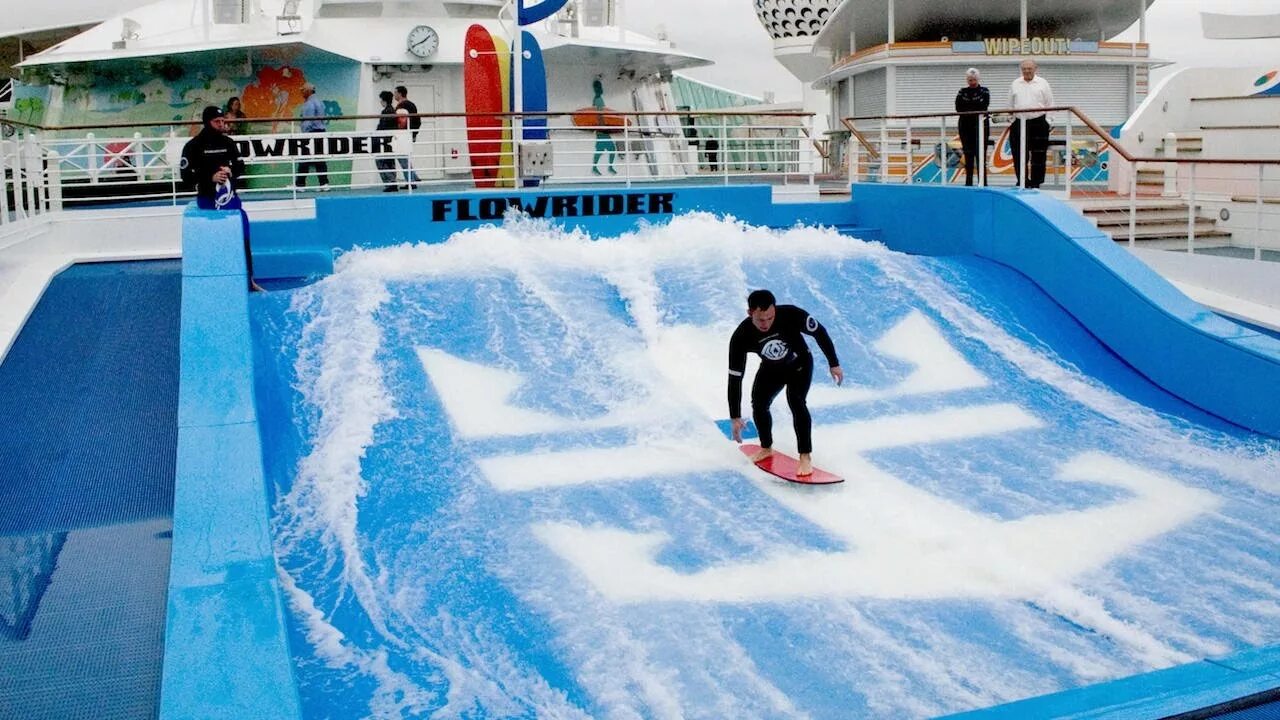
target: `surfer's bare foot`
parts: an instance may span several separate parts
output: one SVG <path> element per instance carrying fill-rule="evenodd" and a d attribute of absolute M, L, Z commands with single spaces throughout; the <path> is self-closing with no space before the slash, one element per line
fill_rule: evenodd
<path fill-rule="evenodd" d="M 813 470 L 810 453 L 803 453 L 798 456 L 798 462 L 796 472 L 797 477 L 805 476 L 813 475 Z"/>
<path fill-rule="evenodd" d="M 772 448 L 761 448 L 752 458 L 752 463 L 758 463 L 772 456 L 773 452 Z"/>

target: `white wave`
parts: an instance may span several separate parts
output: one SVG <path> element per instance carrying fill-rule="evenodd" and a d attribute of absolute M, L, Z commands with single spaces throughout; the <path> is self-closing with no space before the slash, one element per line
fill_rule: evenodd
<path fill-rule="evenodd" d="M 299 586 L 291 574 L 278 567 L 277 576 L 291 609 L 303 628 L 306 637 L 317 657 L 330 667 L 338 670 L 358 672 L 375 680 L 377 689 L 369 701 L 370 716 L 380 718 L 411 717 L 428 710 L 438 702 L 437 693 L 423 687 L 404 674 L 391 669 L 388 663 L 388 653 L 386 649 L 362 650 L 350 643 L 344 634 L 330 623 L 316 604 L 313 597 Z"/>
<path fill-rule="evenodd" d="M 1260 440 L 1251 442 L 1225 438 L 1218 433 L 1174 423 L 1171 419 L 1112 390 L 1045 348 L 1035 348 L 1015 338 L 989 318 L 960 299 L 934 274 L 912 260 L 887 255 L 876 258 L 886 273 L 917 293 L 956 330 L 986 346 L 1026 375 L 1053 387 L 1072 400 L 1123 425 L 1133 437 L 1161 454 L 1190 466 L 1219 473 L 1273 495 L 1280 495 L 1280 455 L 1272 441 Z"/>
<path fill-rule="evenodd" d="M 455 617 L 444 609 L 422 620 L 414 609 L 401 608 L 402 613 L 416 633 L 430 642 L 414 649 L 413 656 L 438 668 L 447 681 L 448 689 L 444 704 L 432 712 L 432 718 L 458 718 L 472 716 L 479 707 L 487 717 L 506 717 L 523 716 L 532 711 L 534 717 L 571 720 L 587 720 L 590 716 L 572 704 L 562 691 L 554 689 L 537 673 L 523 666 L 506 645 L 503 639 L 483 625 Z M 447 652 L 430 649 L 447 647 Z"/>
<path fill-rule="evenodd" d="M 328 622 L 336 607 L 316 608 L 312 596 L 292 585 L 291 600 L 321 658 L 379 677 L 381 703 L 408 686 L 416 703 L 433 703 L 437 717 L 459 717 L 480 708 L 491 716 L 584 717 L 584 712 L 520 658 L 497 633 L 403 590 L 425 580 L 415 565 L 390 565 L 363 545 L 357 522 L 366 484 L 360 466 L 378 425 L 398 416 L 377 360 L 387 322 L 413 322 L 377 317 L 391 296 L 387 284 L 430 285 L 434 280 L 513 278 L 527 300 L 544 309 L 572 352 L 603 360 L 576 371 L 574 389 L 604 409 L 604 421 L 570 422 L 570 431 L 625 425 L 637 428 L 635 444 L 690 458 L 689 467 L 722 467 L 725 441 L 705 420 L 723 413 L 723 398 L 693 392 L 693 387 L 723 388 L 723 340 L 743 313 L 749 283 L 763 268 L 805 281 L 798 261 L 869 262 L 939 315 L 943 324 L 987 347 L 1018 370 L 1103 416 L 1163 457 L 1247 483 L 1262 492 L 1280 493 L 1280 454 L 1183 426 L 1114 392 L 1045 349 L 1021 341 L 960 299 L 920 261 L 825 229 L 771 230 L 697 212 L 613 238 L 596 239 L 527 217 L 460 233 L 443 243 L 351 251 L 339 257 L 336 274 L 300 296 L 298 312 L 309 312 L 296 368 L 315 431 L 291 491 L 280 502 L 280 548 L 296 564 L 307 541 L 317 540 L 388 646 L 359 650 Z M 781 690 L 724 623 L 716 602 L 612 604 L 530 538 L 523 550 L 508 547 L 522 541 L 502 537 L 483 548 L 503 547 L 513 556 L 483 561 L 556 628 L 555 646 L 602 715 L 609 717 L 805 717 L 805 711 Z M 849 601 L 799 604 L 834 657 L 859 663 L 858 688 L 876 715 L 923 716 L 1056 689 L 1034 673 L 1020 671 L 1003 657 L 947 632 L 907 622 L 922 641 L 904 638 Z M 1134 600 L 1112 607 L 1122 591 L 1092 577 L 1040 591 L 1033 600 L 1048 613 L 1116 641 L 1129 656 L 1115 659 L 1067 630 L 1043 642 L 1036 633 L 1050 624 L 1025 610 L 1009 623 L 1027 648 L 1082 680 L 1100 679 L 1141 667 L 1158 667 L 1189 658 L 1185 650 L 1217 647 L 1193 632 L 1163 633 L 1173 619 Z M 645 475 L 601 447 L 543 450 L 535 456 L 493 456 L 477 465 L 494 486 L 529 503 L 531 517 L 568 509 L 551 489 L 579 486 L 608 468 L 620 479 Z M 670 492 L 659 482 L 665 509 L 687 513 L 707 526 L 688 530 L 693 551 L 717 560 L 714 533 L 756 549 L 783 546 L 775 516 L 740 518 L 698 493 Z M 449 689 L 443 699 L 386 674 L 387 658 L 398 654 L 438 671 Z M 530 413 L 468 416 L 467 437 L 497 437 L 484 423 L 515 423 L 506 435 L 562 426 Z M 931 350 L 949 363 L 946 381 L 905 383 L 909 390 L 976 388 L 990 382 L 963 360 Z M 487 394 L 452 388 L 465 400 L 492 395 L 507 403 L 513 377 L 467 367 L 456 377 L 492 391 Z M 672 274 L 699 289 L 681 308 L 712 323 L 697 326 L 676 320 L 659 278 Z M 581 278 L 602 279 L 617 291 L 634 326 L 576 292 Z M 890 348 L 916 350 L 940 331 L 921 316 Z M 570 464 L 563 477 L 532 484 L 523 475 L 553 456 Z M 536 341 L 532 349 L 491 347 L 494 368 L 503 374 L 525 354 L 545 352 Z M 808 283 L 808 291 L 835 314 L 840 303 L 823 283 Z M 617 514 L 642 530 L 653 518 L 631 516 L 620 491 Z M 1276 605 L 1260 599 L 1257 618 L 1274 613 Z M 665 462 L 664 472 L 679 473 L 679 462 Z M 823 623 L 833 608 L 847 616 Z M 773 586 L 795 579 L 772 577 Z M 909 502 L 892 511 L 907 515 Z"/>
<path fill-rule="evenodd" d="M 296 367 L 301 396 L 316 415 L 310 451 L 301 460 L 289 492 L 278 500 L 276 536 L 283 556 L 289 556 L 305 540 L 319 540 L 328 554 L 326 569 L 337 570 L 373 624 L 390 640 L 375 584 L 367 565 L 358 530 L 359 500 L 368 490 L 360 464 L 372 442 L 375 426 L 396 416 L 393 399 L 385 386 L 382 370 L 375 357 L 382 343 L 383 332 L 373 315 L 389 297 L 385 284 L 372 278 L 337 274 L 314 287 L 314 314 L 303 328 Z M 294 304 L 296 310 L 313 299 L 304 292 Z"/>

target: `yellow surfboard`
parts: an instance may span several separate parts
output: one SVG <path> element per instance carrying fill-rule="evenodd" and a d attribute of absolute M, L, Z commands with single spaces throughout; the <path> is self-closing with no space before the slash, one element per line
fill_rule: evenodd
<path fill-rule="evenodd" d="M 498 167 L 497 187 L 514 187 L 514 169 L 511 124 L 509 120 L 504 120 Z M 502 80 L 502 104 L 504 112 L 511 112 L 511 55 L 509 45 L 504 39 L 494 35 L 493 39 L 499 66 L 499 73 Z"/>

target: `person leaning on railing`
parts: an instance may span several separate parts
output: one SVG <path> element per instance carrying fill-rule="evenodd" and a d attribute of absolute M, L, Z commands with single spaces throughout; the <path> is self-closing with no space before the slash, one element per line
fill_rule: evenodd
<path fill-rule="evenodd" d="M 1045 110 L 1037 112 L 1014 113 L 1012 117 L 1013 123 L 1009 134 L 1011 149 L 1015 158 L 1015 175 L 1020 185 L 1029 159 L 1030 170 L 1026 177 L 1025 188 L 1039 188 L 1044 181 L 1050 127 Z M 1038 66 L 1034 60 L 1026 59 L 1021 62 L 1021 76 L 1011 83 L 1009 107 L 1015 110 L 1032 109 L 1052 107 L 1055 103 L 1051 87 L 1045 79 L 1037 75 Z M 1026 135 L 1024 149 L 1022 133 L 1022 119 L 1025 119 Z"/>
<path fill-rule="evenodd" d="M 959 115 L 958 127 L 964 158 L 966 178 L 965 186 L 972 186 L 976 166 L 985 167 L 985 139 L 990 137 L 990 117 L 977 115 Z M 990 91 L 980 84 L 979 70 L 970 67 L 966 72 L 966 85 L 958 91 L 955 101 L 955 111 L 960 112 L 975 112 L 988 110 L 990 103 Z M 983 185 L 987 184 L 987 178 L 984 170 L 979 170 L 983 178 Z M 981 141 L 979 131 L 980 123 L 985 126 Z"/>

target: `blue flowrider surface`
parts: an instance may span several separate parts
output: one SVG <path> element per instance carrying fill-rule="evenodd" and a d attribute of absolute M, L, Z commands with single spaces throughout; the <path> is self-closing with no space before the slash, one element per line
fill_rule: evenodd
<path fill-rule="evenodd" d="M 1280 505 L 1280 445 L 1202 413 L 1150 384 L 1112 354 L 1022 275 L 983 260 L 910 257 L 824 229 L 767 230 L 695 213 L 618 238 L 587 238 L 529 220 L 462 233 L 441 244 L 346 252 L 333 275 L 311 286 L 253 298 L 257 398 L 274 498 L 273 526 L 305 715 L 316 717 L 923 717 L 965 711 L 1280 642 L 1280 541 L 1273 522 Z M 724 435 L 727 340 L 745 314 L 745 294 L 761 286 L 813 313 L 835 340 L 847 382 L 835 388 L 819 357 L 811 393 L 816 464 L 848 480 L 834 487 L 800 487 L 774 480 L 752 467 Z M 791 419 L 781 398 L 774 403 L 776 445 L 795 452 Z"/>
<path fill-rule="evenodd" d="M 0 538 L 0 718 L 151 718 L 158 706 L 175 466 L 178 360 L 177 345 L 180 269 L 177 261 L 73 266 L 54 279 L 0 367 Z"/>

